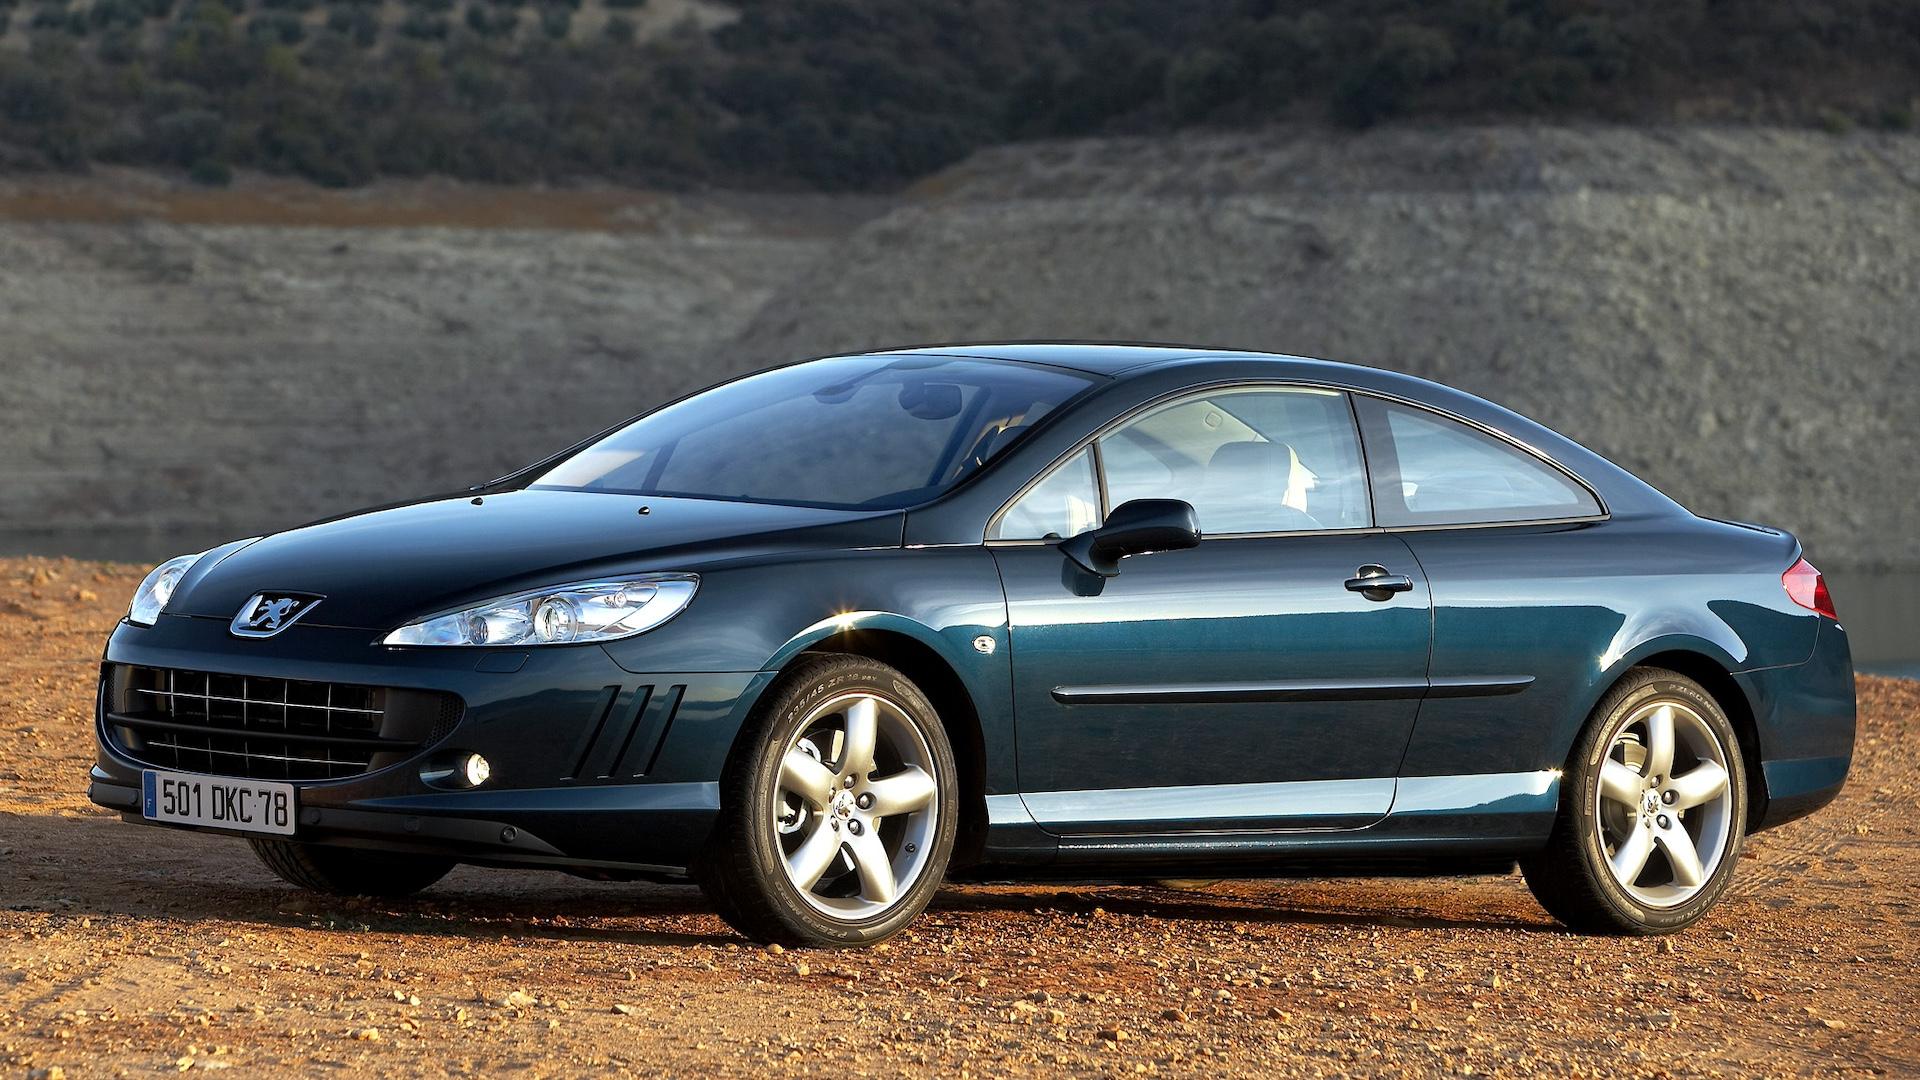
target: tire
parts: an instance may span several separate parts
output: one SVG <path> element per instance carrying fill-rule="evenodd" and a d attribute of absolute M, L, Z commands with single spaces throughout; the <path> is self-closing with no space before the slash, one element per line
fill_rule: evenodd
<path fill-rule="evenodd" d="M 941 884 L 955 844 L 958 819 L 957 772 L 951 746 L 937 713 L 922 691 L 900 672 L 871 658 L 843 655 L 803 657 L 773 686 L 748 722 L 722 775 L 720 817 L 696 878 L 726 922 L 753 940 L 799 947 L 848 947 L 875 943 L 896 934 L 923 910 Z M 868 730 L 874 733 L 864 758 L 859 751 Z"/>
<path fill-rule="evenodd" d="M 1546 848 L 1520 862 L 1527 885 L 1545 909 L 1568 927 L 1593 934 L 1656 935 L 1675 932 L 1695 922 L 1716 902 L 1731 880 L 1743 840 L 1748 807 L 1747 779 L 1738 736 L 1721 706 L 1698 684 L 1670 670 L 1634 669 L 1600 702 L 1578 740 L 1563 775 L 1559 810 Z M 1668 729 L 1664 751 L 1657 729 Z M 1664 752 L 1666 775 L 1658 774 Z"/>
<path fill-rule="evenodd" d="M 331 895 L 396 897 L 409 895 L 429 887 L 447 875 L 455 865 L 454 860 L 274 839 L 248 838 L 260 861 L 281 879 L 300 888 Z"/>

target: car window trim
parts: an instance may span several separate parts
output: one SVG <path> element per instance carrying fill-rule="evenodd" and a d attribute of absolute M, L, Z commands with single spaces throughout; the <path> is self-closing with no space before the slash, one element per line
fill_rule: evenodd
<path fill-rule="evenodd" d="M 989 516 L 982 537 L 990 537 L 1002 517 L 1030 491 L 1090 444 L 1094 447 L 1096 481 L 1102 506 L 1102 525 L 1110 511 L 1104 470 L 1098 456 L 1098 441 L 1154 408 L 1189 397 L 1197 397 L 1230 389 L 1320 389 L 1345 393 L 1361 454 L 1370 516 L 1379 522 L 1371 471 L 1367 466 L 1368 440 L 1354 400 L 1361 395 L 1416 408 L 1483 432 L 1548 465 L 1575 482 L 1593 498 L 1600 511 L 1595 515 L 1488 522 L 1427 523 L 1334 530 L 1283 530 L 1226 534 L 1202 534 L 1202 540 L 1370 534 L 1559 525 L 1606 521 L 1612 517 L 1608 503 L 1595 486 L 1554 457 L 1513 436 L 1471 418 L 1394 393 L 1310 379 L 1250 380 L 1225 379 L 1169 391 L 1143 402 L 1084 436 L 1055 458 Z M 982 539 L 984 544 L 1013 546 L 1054 545 L 1061 540 L 1031 539 Z"/>
<path fill-rule="evenodd" d="M 1111 512 L 1112 506 L 1105 468 L 1103 447 L 1098 439 L 1089 444 L 1090 460 L 1094 476 L 1099 521 L 1103 524 Z"/>
<path fill-rule="evenodd" d="M 1406 526 L 1373 526 L 1360 528 L 1221 533 L 1204 534 L 1201 542 L 1328 537 L 1374 536 L 1418 532 L 1524 528 L 1595 524 L 1606 521 L 1608 517 L 1587 516 L 1519 521 L 1484 522 L 1451 524 L 1426 524 Z M 1042 539 L 997 539 L 983 542 L 992 547 L 1054 546 L 1062 541 Z M 919 547 L 975 546 L 967 545 L 933 544 Z"/>

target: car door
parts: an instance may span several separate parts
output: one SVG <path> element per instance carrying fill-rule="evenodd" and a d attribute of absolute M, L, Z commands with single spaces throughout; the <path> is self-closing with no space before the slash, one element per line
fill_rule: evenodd
<path fill-rule="evenodd" d="M 1582 481 L 1528 448 L 1456 419 L 1407 403 L 1359 394 L 1354 400 L 1363 427 L 1378 525 L 1403 536 L 1425 569 L 1434 598 L 1434 637 L 1429 692 L 1401 771 L 1398 811 L 1419 805 L 1417 778 L 1480 776 L 1482 793 L 1537 789 L 1537 777 L 1558 768 L 1566 752 L 1565 718 L 1584 714 L 1624 626 L 1621 598 L 1645 586 L 1651 550 L 1630 524 L 1610 522 L 1597 496 Z"/>
<path fill-rule="evenodd" d="M 1431 611 L 1425 580 L 1403 541 L 1375 531 L 1353 411 L 1345 393 L 1317 388 L 1240 386 L 1198 393 L 1145 409 L 1093 440 L 1016 498 L 989 529 L 1007 595 L 1020 788 L 1029 810 L 1044 828 L 1064 834 L 1358 827 L 1382 817 L 1392 804 L 1395 773 L 1426 685 Z M 1090 573 L 1058 551 L 1057 540 L 1095 526 L 1107 509 L 1140 498 L 1177 498 L 1193 504 L 1204 537 L 1198 547 L 1127 558 L 1111 579 Z M 1378 574 L 1394 588 L 1368 588 L 1354 579 Z"/>

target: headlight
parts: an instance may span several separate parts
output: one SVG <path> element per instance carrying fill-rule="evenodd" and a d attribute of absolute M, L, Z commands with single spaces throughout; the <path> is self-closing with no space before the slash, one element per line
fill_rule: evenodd
<path fill-rule="evenodd" d="M 629 637 L 660 625 L 684 609 L 698 587 L 696 574 L 646 574 L 624 579 L 563 585 L 499 598 L 466 609 L 436 615 L 398 628 L 382 640 L 388 646 L 518 646 L 602 642 Z"/>
<path fill-rule="evenodd" d="M 134 594 L 127 619 L 136 625 L 152 626 L 170 599 L 178 583 L 206 552 L 176 557 L 162 563 L 147 575 Z"/>

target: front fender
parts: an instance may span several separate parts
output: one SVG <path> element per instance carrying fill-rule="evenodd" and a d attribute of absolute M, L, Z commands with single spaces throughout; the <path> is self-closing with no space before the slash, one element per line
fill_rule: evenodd
<path fill-rule="evenodd" d="M 1004 621 L 993 627 L 966 625 L 938 630 L 914 619 L 890 611 L 856 611 L 831 616 L 820 620 L 791 637 L 766 664 L 768 669 L 781 670 L 797 656 L 834 637 L 857 632 L 879 632 L 903 636 L 927 647 L 956 672 L 973 664 L 967 652 L 991 655 L 1004 655 L 1006 632 Z M 964 639 L 964 644 L 957 643 L 955 638 Z"/>
<path fill-rule="evenodd" d="M 703 571 L 700 591 L 683 615 L 654 632 L 607 646 L 616 663 L 629 672 L 713 670 L 754 674 L 724 725 L 698 733 L 699 745 L 681 745 L 681 732 L 671 733 L 669 750 L 694 773 L 718 776 L 742 726 L 769 687 L 798 655 L 846 635 L 908 643 L 924 659 L 944 667 L 968 698 L 986 749 L 985 771 L 989 789 L 1013 783 L 1011 694 L 1008 661 L 1006 605 L 996 566 L 983 547 L 876 549 L 820 553 Z M 940 704 L 937 686 L 928 692 Z"/>

